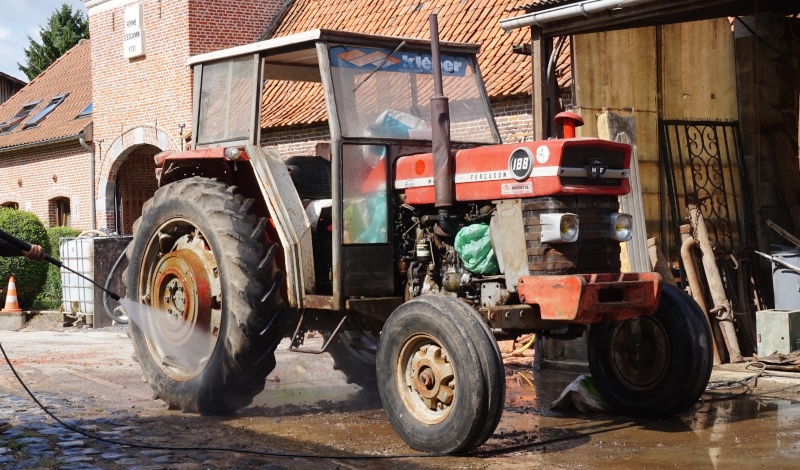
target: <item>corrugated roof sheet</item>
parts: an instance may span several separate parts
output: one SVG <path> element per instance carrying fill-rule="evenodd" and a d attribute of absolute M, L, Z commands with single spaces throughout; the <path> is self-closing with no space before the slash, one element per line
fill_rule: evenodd
<path fill-rule="evenodd" d="M 91 76 L 91 46 L 89 40 L 85 40 L 68 51 L 38 76 L 7 101 L 0 106 L 0 124 L 13 117 L 26 103 L 40 101 L 27 117 L 11 132 L 0 135 L 0 149 L 76 136 L 91 122 L 91 118 L 74 119 L 92 101 Z M 24 129 L 24 124 L 50 103 L 52 98 L 66 93 L 70 95 L 37 126 Z"/>
<path fill-rule="evenodd" d="M 511 53 L 512 45 L 530 43 L 530 31 L 524 28 L 505 33 L 499 26 L 499 19 L 509 16 L 510 11 L 507 0 L 438 0 L 422 2 L 418 0 L 296 0 L 287 10 L 270 37 L 284 36 L 316 28 L 334 29 L 365 33 L 429 39 L 428 17 L 431 13 L 437 12 L 441 39 L 448 41 L 482 43 L 478 59 L 489 95 L 494 98 L 531 94 L 530 57 Z M 266 89 L 263 102 L 262 127 L 269 127 L 318 122 L 324 120 L 326 115 L 322 99 L 321 88 L 318 84 L 281 82 Z"/>

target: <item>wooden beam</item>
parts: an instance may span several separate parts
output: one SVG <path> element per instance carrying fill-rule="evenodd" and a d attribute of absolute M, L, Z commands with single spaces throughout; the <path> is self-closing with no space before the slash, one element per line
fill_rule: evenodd
<path fill-rule="evenodd" d="M 581 17 L 544 24 L 543 35 L 551 37 L 573 34 L 578 34 L 670 24 L 733 16 L 753 15 L 755 8 L 753 0 L 674 0 L 669 2 L 654 2 L 585 17 Z M 788 14 L 800 12 L 800 0 L 759 0 L 758 12 L 775 11 Z"/>

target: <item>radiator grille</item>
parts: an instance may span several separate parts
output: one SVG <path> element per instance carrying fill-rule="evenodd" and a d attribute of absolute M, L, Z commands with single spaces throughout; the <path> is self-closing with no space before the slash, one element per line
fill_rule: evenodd
<path fill-rule="evenodd" d="M 620 211 L 617 196 L 607 197 L 561 197 L 533 198 L 523 200 L 523 222 L 525 227 L 528 267 L 530 274 L 571 274 L 616 273 L 620 272 L 620 243 L 609 238 L 609 214 Z M 578 214 L 580 231 L 577 243 L 549 244 L 540 242 L 541 227 L 538 216 L 543 213 L 564 213 L 566 212 Z"/>

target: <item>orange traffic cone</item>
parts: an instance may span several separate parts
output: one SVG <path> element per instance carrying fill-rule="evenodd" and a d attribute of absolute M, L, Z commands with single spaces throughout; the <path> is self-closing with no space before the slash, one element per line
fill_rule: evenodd
<path fill-rule="evenodd" d="M 15 278 L 11 275 L 9 282 L 7 293 L 5 306 L 0 312 L 17 313 L 22 312 L 19 306 L 18 301 L 15 282 Z"/>

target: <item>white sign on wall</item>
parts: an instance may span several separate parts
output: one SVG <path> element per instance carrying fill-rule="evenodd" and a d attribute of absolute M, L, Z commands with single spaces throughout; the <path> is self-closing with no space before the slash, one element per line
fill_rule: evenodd
<path fill-rule="evenodd" d="M 145 40 L 143 27 L 143 10 L 141 4 L 135 4 L 126 7 L 124 21 L 125 23 L 123 45 L 125 58 L 130 59 L 145 55 Z"/>

